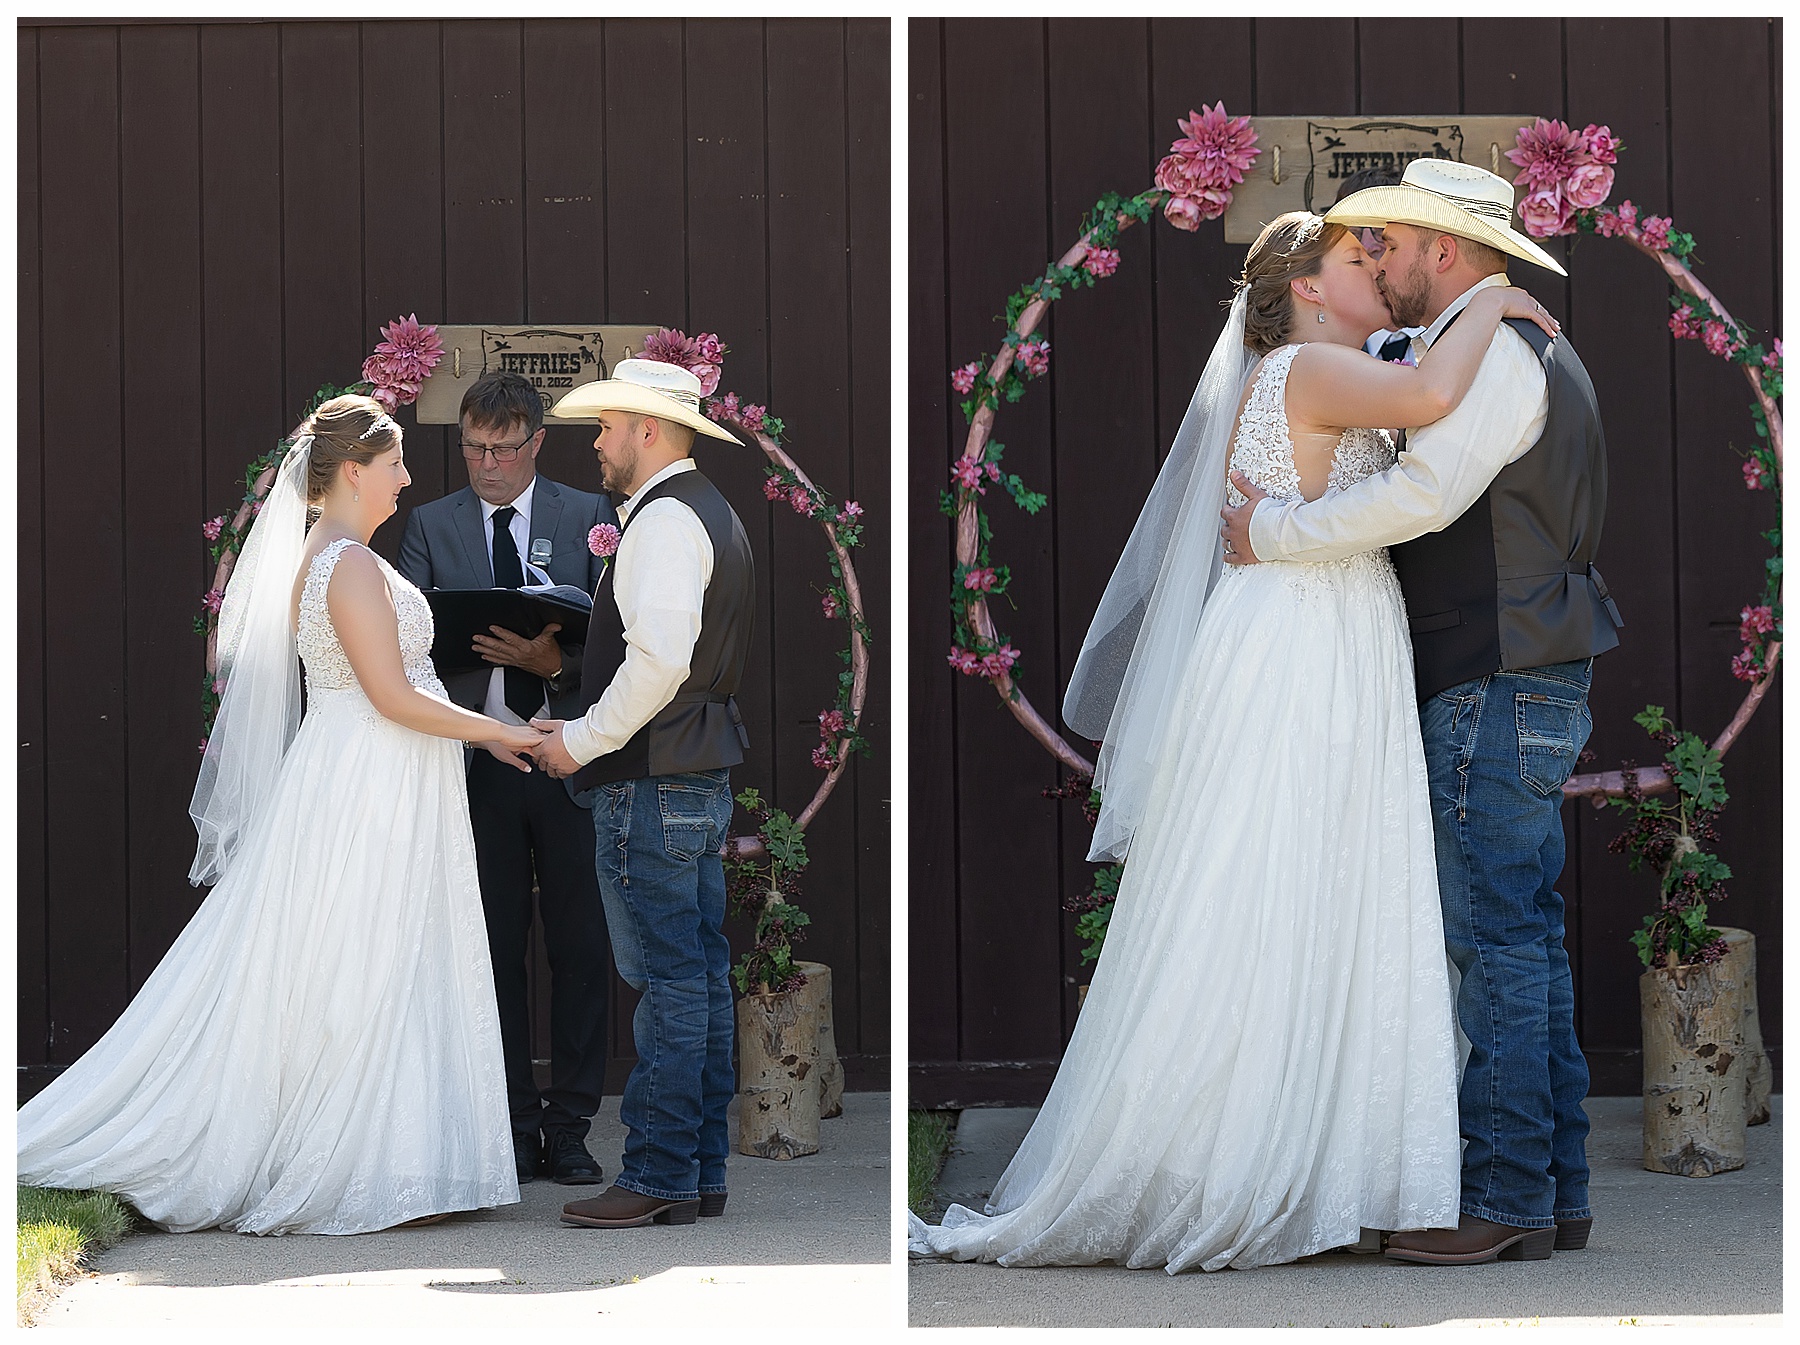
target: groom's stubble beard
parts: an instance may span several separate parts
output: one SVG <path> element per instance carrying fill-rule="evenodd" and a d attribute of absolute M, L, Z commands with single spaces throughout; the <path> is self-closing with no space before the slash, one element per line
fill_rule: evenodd
<path fill-rule="evenodd" d="M 1393 271 L 1383 271 L 1377 275 L 1377 286 L 1388 306 L 1397 327 L 1414 327 L 1424 325 L 1431 301 L 1431 277 L 1422 255 L 1415 255 L 1403 275 L 1397 277 Z"/>

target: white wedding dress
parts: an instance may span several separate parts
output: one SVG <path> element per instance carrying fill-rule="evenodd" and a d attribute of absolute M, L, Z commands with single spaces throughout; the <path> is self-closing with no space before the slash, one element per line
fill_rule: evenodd
<path fill-rule="evenodd" d="M 1406 615 L 1390 559 L 1383 549 L 1332 563 L 1228 566 L 1202 613 L 1201 657 L 1186 671 L 1087 999 L 1047 1100 L 983 1214 L 952 1205 L 939 1228 L 909 1219 L 912 1253 L 1023 1266 L 1111 1263 L 1176 1271 L 1276 1264 L 1358 1241 L 1360 1230 L 1455 1226 L 1461 1188 L 1452 1013 Z M 1237 428 L 1231 463 L 1278 500 L 1300 496 L 1283 402 L 1295 345 L 1266 358 Z M 1348 430 L 1338 444 L 1330 489 L 1340 489 L 1392 465 L 1395 449 L 1383 431 Z"/>
<path fill-rule="evenodd" d="M 311 563 L 300 603 L 297 641 L 307 678 L 309 708 L 282 762 L 272 796 L 251 824 L 235 860 L 112 1029 L 18 1114 L 18 1181 L 35 1186 L 113 1191 L 169 1232 L 221 1227 L 242 1232 L 350 1234 L 382 1229 L 422 1215 L 516 1203 L 518 1196 L 490 960 L 470 828 L 461 744 L 410 730 L 380 716 L 363 692 L 331 624 L 325 590 L 348 540 L 332 542 Z M 405 672 L 412 685 L 443 695 L 431 662 L 432 614 L 420 591 L 380 561 L 396 606 Z"/>

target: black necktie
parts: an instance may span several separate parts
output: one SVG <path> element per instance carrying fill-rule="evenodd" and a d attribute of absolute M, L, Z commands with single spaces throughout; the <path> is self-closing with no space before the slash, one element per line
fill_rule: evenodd
<path fill-rule="evenodd" d="M 1397 362 L 1403 360 L 1409 351 L 1412 338 L 1404 332 L 1400 332 L 1385 341 L 1378 351 L 1379 358 L 1387 362 Z"/>
<path fill-rule="evenodd" d="M 495 586 L 520 589 L 524 584 L 524 575 L 516 545 L 510 530 L 510 523 L 517 511 L 510 506 L 497 508 L 493 516 L 492 559 Z M 522 719 L 528 720 L 537 713 L 544 700 L 541 680 L 525 670 L 509 666 L 504 669 L 505 704 Z"/>

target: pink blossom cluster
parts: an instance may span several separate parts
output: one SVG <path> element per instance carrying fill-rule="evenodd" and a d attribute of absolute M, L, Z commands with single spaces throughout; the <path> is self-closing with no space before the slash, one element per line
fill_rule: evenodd
<path fill-rule="evenodd" d="M 1702 343 L 1711 354 L 1723 358 L 1731 358 L 1742 348 L 1741 343 L 1735 340 L 1731 332 L 1721 321 L 1707 321 L 1702 325 L 1701 334 Z"/>
<path fill-rule="evenodd" d="M 840 613 L 840 605 L 835 594 L 827 593 L 822 596 L 821 607 L 823 615 L 828 619 L 835 619 Z"/>
<path fill-rule="evenodd" d="M 954 390 L 960 395 L 966 395 L 972 391 L 980 371 L 979 362 L 972 362 L 953 370 L 951 374 L 951 383 Z"/>
<path fill-rule="evenodd" d="M 1091 275 L 1097 278 L 1104 278 L 1116 272 L 1121 260 L 1119 250 L 1110 248 L 1089 249 L 1083 261 L 1083 268 Z"/>
<path fill-rule="evenodd" d="M 987 481 L 998 482 L 1002 478 L 998 465 L 992 462 L 984 463 L 966 456 L 960 456 L 951 468 L 951 476 L 954 483 L 964 489 L 973 491 L 977 494 L 985 494 L 984 476 Z"/>
<path fill-rule="evenodd" d="M 1740 637 L 1745 646 L 1732 661 L 1731 668 L 1734 677 L 1749 682 L 1755 682 L 1763 672 L 1762 645 L 1764 638 L 1775 633 L 1775 620 L 1772 608 L 1768 605 L 1745 606 L 1740 613 Z"/>
<path fill-rule="evenodd" d="M 1767 489 L 1770 483 L 1770 477 L 1760 460 L 1752 457 L 1743 464 L 1743 472 L 1747 489 L 1754 490 Z"/>
<path fill-rule="evenodd" d="M 785 497 L 787 489 L 779 476 L 772 474 L 765 477 L 763 492 L 766 499 L 773 501 L 780 500 Z"/>
<path fill-rule="evenodd" d="M 217 541 L 222 534 L 226 520 L 224 515 L 220 515 L 203 524 L 203 535 L 207 541 Z"/>
<path fill-rule="evenodd" d="M 1018 360 L 1028 377 L 1040 377 L 1048 372 L 1050 344 L 1044 337 L 1033 337 L 1021 343 L 1018 347 Z"/>
<path fill-rule="evenodd" d="M 845 503 L 836 516 L 836 522 L 840 525 L 848 525 L 863 515 L 865 509 L 857 502 L 852 500 Z"/>
<path fill-rule="evenodd" d="M 848 720 L 842 709 L 833 709 L 820 712 L 818 719 L 822 743 L 812 752 L 812 763 L 820 769 L 829 770 L 837 766 L 840 756 L 840 744 L 836 741 L 846 732 Z"/>
<path fill-rule="evenodd" d="M 964 575 L 963 586 L 969 590 L 984 593 L 991 591 L 996 581 L 996 571 L 991 567 L 969 569 Z"/>
<path fill-rule="evenodd" d="M 1523 127 L 1507 157 L 1523 170 L 1514 180 L 1528 190 L 1518 209 L 1527 233 L 1539 238 L 1575 233 L 1574 213 L 1601 206 L 1612 190 L 1619 141 L 1607 127 L 1590 124 L 1578 133 L 1561 121 L 1538 118 L 1534 125 Z"/>
<path fill-rule="evenodd" d="M 736 421 L 752 432 L 763 430 L 767 412 L 764 406 L 740 401 L 736 393 L 728 393 L 724 397 L 710 402 L 703 408 L 708 416 L 714 419 L 728 419 Z"/>
<path fill-rule="evenodd" d="M 1773 349 L 1763 357 L 1762 364 L 1764 369 L 1773 372 L 1779 370 L 1783 357 L 1782 340 L 1778 337 L 1773 340 Z"/>
<path fill-rule="evenodd" d="M 788 502 L 795 511 L 805 517 L 811 518 L 818 512 L 819 502 L 804 485 L 795 485 L 788 493 Z"/>
<path fill-rule="evenodd" d="M 221 611 L 224 594 L 222 590 L 214 588 L 207 591 L 202 598 L 203 607 L 208 613 L 217 614 Z"/>
<path fill-rule="evenodd" d="M 621 530 L 615 525 L 602 523 L 594 526 L 588 534 L 588 543 L 591 553 L 597 556 L 606 557 L 614 555 L 618 549 L 621 539 Z"/>
<path fill-rule="evenodd" d="M 1671 332 L 1677 339 L 1697 339 L 1702 333 L 1702 320 L 1689 308 L 1684 306 L 1674 310 L 1671 314 L 1668 325 Z"/>
<path fill-rule="evenodd" d="M 1171 194 L 1164 204 L 1165 217 L 1177 228 L 1193 232 L 1202 221 L 1221 217 L 1232 200 L 1232 189 L 1241 183 L 1261 152 L 1253 147 L 1257 138 L 1248 116 L 1231 118 L 1224 112 L 1222 101 L 1203 112 L 1190 111 L 1188 119 L 1177 119 L 1184 136 L 1172 143 L 1170 153 L 1157 166 L 1154 185 Z"/>
<path fill-rule="evenodd" d="M 1774 621 L 1772 609 L 1769 605 L 1745 606 L 1740 613 L 1740 638 L 1746 643 L 1751 643 L 1759 636 L 1772 633 L 1774 629 Z"/>
<path fill-rule="evenodd" d="M 830 745 L 822 744 L 813 750 L 811 757 L 812 763 L 819 769 L 829 771 L 837 765 L 837 756 Z"/>
<path fill-rule="evenodd" d="M 215 678 L 211 684 L 212 694 L 222 696 L 226 688 L 226 681 L 224 677 L 220 676 Z"/>
<path fill-rule="evenodd" d="M 362 365 L 362 379 L 374 386 L 371 395 L 390 412 L 417 401 L 424 381 L 443 357 L 444 351 L 436 326 L 418 323 L 416 313 L 380 329 L 384 338 Z"/>
<path fill-rule="evenodd" d="M 715 334 L 703 333 L 691 338 L 677 329 L 661 328 L 646 340 L 640 358 L 669 363 L 693 373 L 700 380 L 702 397 L 711 397 L 718 386 L 724 355 L 730 351 Z"/>
<path fill-rule="evenodd" d="M 1015 665 L 1021 655 L 1009 642 L 995 651 L 984 656 L 958 646 L 952 646 L 947 660 L 955 670 L 966 675 L 976 675 L 991 679 L 1004 675 Z"/>
<path fill-rule="evenodd" d="M 204 738 L 199 741 L 198 749 L 201 754 L 204 755 L 207 749 L 209 739 Z"/>
<path fill-rule="evenodd" d="M 1755 682 L 1761 674 L 1755 652 L 1749 648 L 1744 648 L 1731 661 L 1731 674 L 1740 681 Z"/>

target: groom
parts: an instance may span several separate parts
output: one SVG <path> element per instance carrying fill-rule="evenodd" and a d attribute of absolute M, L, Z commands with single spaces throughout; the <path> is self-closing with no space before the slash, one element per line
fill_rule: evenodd
<path fill-rule="evenodd" d="M 1455 1012 L 1471 1047 L 1459 1093 L 1464 1153 L 1459 1227 L 1392 1234 L 1388 1256 L 1439 1265 L 1536 1258 L 1585 1246 L 1591 1222 L 1585 1149 L 1588 1070 L 1575 1034 L 1563 901 L 1553 886 L 1565 862 L 1560 793 L 1591 730 L 1587 701 L 1593 657 L 1617 645 L 1621 618 L 1594 563 L 1604 518 L 1608 472 L 1593 385 L 1566 337 L 1551 338 L 1530 322 L 1510 321 L 1498 329 L 1469 392 L 1450 415 L 1406 435 L 1394 468 L 1317 502 L 1279 503 L 1234 473 L 1247 504 L 1224 512 L 1226 561 L 1324 561 L 1389 546 L 1409 613 L 1448 954 L 1461 973 Z M 1480 288 L 1503 284 L 1509 255 L 1565 275 L 1552 257 L 1511 227 L 1513 187 L 1493 173 L 1454 161 L 1417 160 L 1398 184 L 1359 191 L 1329 210 L 1328 222 L 1383 230 L 1377 282 L 1399 327 L 1425 326 L 1414 350 L 1428 350 Z"/>
<path fill-rule="evenodd" d="M 559 419 L 597 419 L 596 449 L 607 490 L 623 498 L 616 549 L 596 588 L 578 697 L 569 718 L 533 720 L 550 734 L 533 754 L 549 774 L 568 779 L 572 796 L 592 810 L 600 885 L 619 974 L 643 995 L 632 1022 L 638 1060 L 627 1081 L 620 1115 L 629 1132 L 618 1178 L 605 1193 L 564 1206 L 564 1223 L 596 1228 L 624 1228 L 723 1215 L 726 1199 L 727 1109 L 734 1091 L 734 1016 L 724 924 L 725 894 L 722 849 L 733 806 L 728 769 L 742 761 L 747 738 L 734 700 L 753 638 L 754 568 L 746 533 L 727 501 L 698 469 L 690 454 L 697 434 L 740 443 L 700 413 L 700 381 L 684 368 L 654 360 L 624 359 L 608 380 L 587 384 L 564 397 L 552 411 Z"/>

